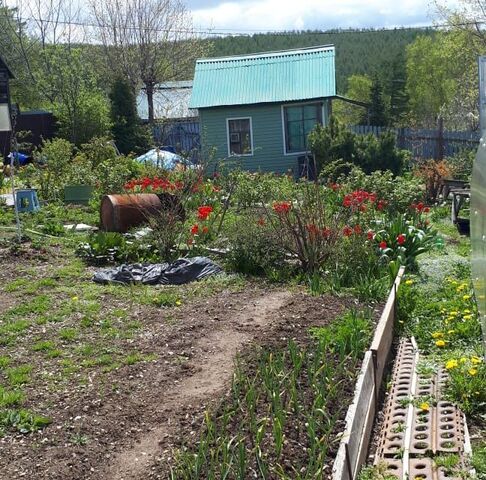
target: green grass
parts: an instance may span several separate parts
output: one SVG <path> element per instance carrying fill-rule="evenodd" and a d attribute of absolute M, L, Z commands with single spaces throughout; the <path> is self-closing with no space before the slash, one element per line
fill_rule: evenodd
<path fill-rule="evenodd" d="M 314 327 L 310 329 L 311 334 L 316 338 L 322 342 L 329 343 L 335 351 L 341 355 L 346 355 L 350 354 L 354 356 L 360 357 L 367 349 L 371 340 L 372 331 L 371 314 L 369 311 L 358 311 L 354 309 L 347 312 L 340 318 L 336 320 L 330 325 L 323 327 Z"/>
<path fill-rule="evenodd" d="M 10 357 L 6 356 L 7 355 L 3 355 L 1 356 L 0 357 L 0 368 L 3 368 L 8 367 L 11 361 Z"/>
<path fill-rule="evenodd" d="M 32 350 L 35 351 L 47 352 L 53 350 L 55 347 L 55 343 L 52 341 L 47 340 L 45 341 L 39 341 L 35 343 L 32 347 Z"/>
<path fill-rule="evenodd" d="M 50 289 L 55 287 L 59 284 L 55 279 L 51 278 L 45 278 L 38 280 L 28 279 L 24 278 L 20 278 L 8 283 L 4 287 L 6 292 L 14 292 L 19 293 L 23 295 L 33 295 L 44 289 Z"/>
<path fill-rule="evenodd" d="M 79 334 L 77 330 L 73 328 L 65 328 L 59 330 L 59 337 L 63 340 L 69 342 L 71 342 L 77 339 Z"/>
<path fill-rule="evenodd" d="M 6 368 L 5 373 L 11 385 L 15 386 L 24 384 L 30 382 L 30 375 L 32 371 L 32 366 L 27 364 L 14 367 Z"/>
<path fill-rule="evenodd" d="M 18 333 L 22 332 L 27 329 L 31 326 L 31 321 L 24 319 L 13 320 L 13 319 L 5 322 L 0 328 L 0 334 L 5 333 Z"/>
<path fill-rule="evenodd" d="M 44 294 L 38 295 L 29 300 L 11 308 L 0 317 L 0 319 L 10 319 L 21 316 L 26 316 L 31 314 L 35 314 L 39 315 L 45 313 L 52 308 L 52 300 L 49 295 Z"/>
<path fill-rule="evenodd" d="M 23 403 L 24 399 L 24 394 L 19 390 L 6 390 L 4 387 L 0 386 L 0 408 L 7 408 L 19 406 Z"/>
<path fill-rule="evenodd" d="M 472 465 L 476 471 L 477 479 L 482 480 L 486 479 L 486 442 L 483 441 L 477 445 L 473 445 Z"/>

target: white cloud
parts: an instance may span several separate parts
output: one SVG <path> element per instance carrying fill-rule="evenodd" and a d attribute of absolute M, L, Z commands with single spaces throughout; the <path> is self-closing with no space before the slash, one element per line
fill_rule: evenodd
<path fill-rule="evenodd" d="M 193 9 L 194 24 L 199 27 L 211 26 L 215 29 L 254 30 L 317 29 L 360 27 L 392 27 L 404 25 L 423 25 L 431 22 L 427 0 L 296 0 L 243 0 L 237 2 L 233 1 L 223 2 L 219 5 L 207 8 Z"/>

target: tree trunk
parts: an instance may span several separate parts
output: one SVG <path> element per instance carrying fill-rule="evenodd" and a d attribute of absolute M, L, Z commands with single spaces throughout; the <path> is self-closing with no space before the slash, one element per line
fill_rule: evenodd
<path fill-rule="evenodd" d="M 153 83 L 149 82 L 151 83 L 146 83 L 146 91 L 148 106 L 148 120 L 149 124 L 153 124 L 154 122 L 154 105 L 153 101 L 154 87 Z"/>

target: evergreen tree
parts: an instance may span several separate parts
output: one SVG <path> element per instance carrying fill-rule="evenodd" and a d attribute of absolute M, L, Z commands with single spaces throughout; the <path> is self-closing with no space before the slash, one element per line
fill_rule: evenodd
<path fill-rule="evenodd" d="M 118 77 L 115 81 L 110 92 L 111 114 L 113 124 L 112 129 L 112 133 L 117 147 L 121 153 L 128 154 L 132 152 L 139 153 L 145 152 L 150 147 L 150 137 L 147 129 L 143 127 L 137 113 L 135 96 L 128 80 Z"/>
<path fill-rule="evenodd" d="M 375 77 L 372 84 L 371 88 L 370 97 L 370 105 L 368 115 L 370 125 L 377 126 L 388 126 L 388 119 L 385 102 L 383 96 L 383 88 L 381 83 L 377 77 Z"/>

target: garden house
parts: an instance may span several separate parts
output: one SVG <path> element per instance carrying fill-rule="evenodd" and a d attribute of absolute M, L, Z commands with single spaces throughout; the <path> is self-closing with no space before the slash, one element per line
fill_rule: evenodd
<path fill-rule="evenodd" d="M 318 123 L 327 124 L 331 108 L 331 98 L 336 96 L 335 73 L 335 51 L 333 46 L 321 46 L 293 50 L 219 58 L 201 59 L 197 61 L 192 94 L 189 107 L 199 111 L 202 151 L 207 155 L 212 151 L 211 157 L 216 161 L 230 157 L 243 168 L 252 171 L 272 171 L 282 173 L 291 171 L 296 175 L 300 175 L 308 152 L 307 135 Z"/>

